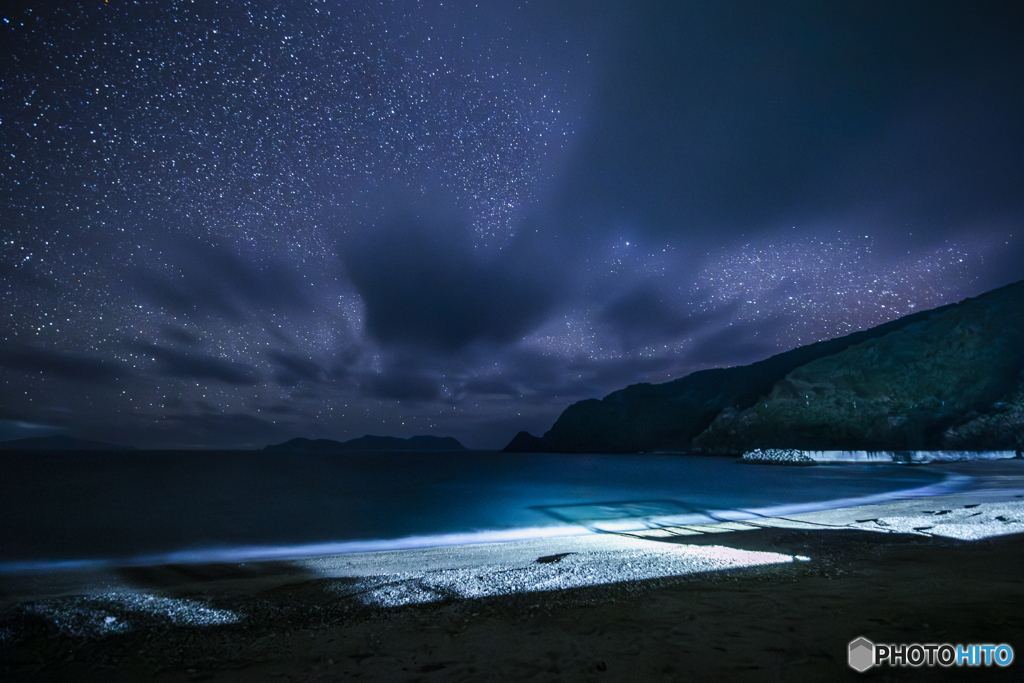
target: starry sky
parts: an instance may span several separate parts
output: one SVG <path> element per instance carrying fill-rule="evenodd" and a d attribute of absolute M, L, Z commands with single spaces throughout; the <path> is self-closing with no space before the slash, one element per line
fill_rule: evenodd
<path fill-rule="evenodd" d="M 848 1 L 619 2 L 610 0 L 189 1 L 83 1 L 21 4 L 0 11 L 0 439 L 61 434 L 152 448 L 253 448 L 295 437 L 349 439 L 365 434 L 454 436 L 471 448 L 500 448 L 520 430 L 543 434 L 567 405 L 642 381 L 663 382 L 702 368 L 737 365 L 987 291 L 1024 278 L 1024 22 L 1018 2 Z"/>

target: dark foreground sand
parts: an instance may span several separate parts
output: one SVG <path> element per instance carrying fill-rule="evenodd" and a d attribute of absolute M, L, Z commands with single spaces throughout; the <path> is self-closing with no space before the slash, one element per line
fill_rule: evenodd
<path fill-rule="evenodd" d="M 762 529 L 680 539 L 676 541 L 810 556 L 808 561 L 642 582 L 384 609 L 366 607 L 353 598 L 338 599 L 335 579 L 288 579 L 293 582 L 240 593 L 209 588 L 232 578 L 230 567 L 142 569 L 136 579 L 168 593 L 207 600 L 209 605 L 252 615 L 243 625 L 145 629 L 88 640 L 55 633 L 52 626 L 40 622 L 30 638 L 0 647 L 0 679 L 11 681 L 179 681 L 202 680 L 227 681 L 650 681 L 705 680 L 767 681 L 882 680 L 1024 680 L 1024 660 L 1007 667 L 876 669 L 860 675 L 846 666 L 847 642 L 860 635 L 876 642 L 1008 643 L 1024 658 L 1024 535 L 1011 535 L 973 542 L 855 530 Z M 180 578 L 184 571 L 192 573 L 187 588 Z M 18 629 L 33 629 L 32 623 L 17 623 Z M 7 607 L 8 623 L 17 609 Z"/>

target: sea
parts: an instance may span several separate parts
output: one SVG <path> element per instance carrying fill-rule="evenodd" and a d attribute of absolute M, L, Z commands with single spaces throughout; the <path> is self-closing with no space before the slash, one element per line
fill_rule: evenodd
<path fill-rule="evenodd" d="M 487 451 L 299 453 L 223 451 L 28 451 L 0 453 L 0 573 L 107 564 L 125 565 L 188 562 L 225 562 L 617 532 L 664 526 L 747 519 L 957 491 L 967 486 L 969 478 L 920 466 L 879 463 L 854 463 L 800 467 L 738 465 L 733 458 L 663 454 L 511 454 Z"/>

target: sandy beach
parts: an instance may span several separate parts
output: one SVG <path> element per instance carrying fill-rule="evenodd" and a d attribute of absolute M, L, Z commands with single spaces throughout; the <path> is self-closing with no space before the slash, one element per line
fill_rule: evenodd
<path fill-rule="evenodd" d="M 343 681 L 501 681 L 850 680 L 871 676 L 885 680 L 1022 680 L 1021 661 L 1004 668 L 883 668 L 859 674 L 847 666 L 847 643 L 861 635 L 877 643 L 1006 643 L 1024 652 L 1024 583 L 1019 569 L 1024 559 L 1024 464 L 1014 461 L 940 465 L 952 474 L 969 472 L 979 480 L 971 492 L 771 518 L 637 532 L 239 564 L 161 566 L 3 578 L 0 623 L 0 670 L 5 680 L 162 681 Z"/>

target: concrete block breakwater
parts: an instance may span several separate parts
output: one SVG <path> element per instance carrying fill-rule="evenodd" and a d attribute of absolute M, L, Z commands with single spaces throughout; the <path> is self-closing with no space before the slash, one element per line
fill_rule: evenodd
<path fill-rule="evenodd" d="M 991 460 L 1017 458 L 1022 458 L 1021 451 L 1010 450 L 988 451 L 815 451 L 792 449 L 755 449 L 744 454 L 740 461 L 746 463 L 783 464 L 856 463 L 878 463 L 923 464 L 934 462 L 952 462 L 978 460 Z"/>

